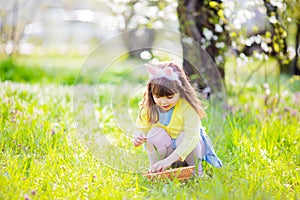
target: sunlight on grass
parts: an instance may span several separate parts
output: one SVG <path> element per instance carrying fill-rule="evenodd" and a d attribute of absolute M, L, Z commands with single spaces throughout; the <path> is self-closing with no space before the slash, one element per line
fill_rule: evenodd
<path fill-rule="evenodd" d="M 219 137 L 214 148 L 224 164 L 224 168 L 216 169 L 203 162 L 205 173 L 204 179 L 195 177 L 187 181 L 181 182 L 177 180 L 166 182 L 150 182 L 140 173 L 125 173 L 99 161 L 98 157 L 91 153 L 80 141 L 72 110 L 73 87 L 54 83 L 48 84 L 37 84 L 17 83 L 8 81 L 0 83 L 0 135 L 1 139 L 0 148 L 0 199 L 23 199 L 27 197 L 33 199 L 163 199 L 300 199 L 300 157 L 299 153 L 300 145 L 300 115 L 299 110 L 300 106 L 299 79 L 295 78 L 278 86 L 276 82 L 268 81 L 268 89 L 263 83 L 249 84 L 243 89 L 243 84 L 235 84 L 227 83 L 227 88 L 230 92 L 228 98 L 227 112 L 223 135 Z M 115 126 L 113 109 L 111 106 L 110 91 L 114 88 L 116 83 L 106 83 L 110 80 L 105 80 L 99 86 L 95 96 L 95 111 L 102 133 L 112 139 L 119 148 L 128 149 L 132 148 L 135 153 L 144 155 L 147 160 L 144 148 L 134 148 L 131 144 L 131 137 Z M 137 105 L 141 98 L 136 94 L 132 94 L 129 101 L 125 103 L 130 109 L 130 115 L 132 119 L 136 118 L 138 109 Z M 127 168 L 135 168 L 138 162 L 127 160 Z M 130 82 L 131 78 L 125 78 Z M 120 93 L 120 99 L 124 98 Z M 119 156 L 112 153 L 111 156 Z"/>

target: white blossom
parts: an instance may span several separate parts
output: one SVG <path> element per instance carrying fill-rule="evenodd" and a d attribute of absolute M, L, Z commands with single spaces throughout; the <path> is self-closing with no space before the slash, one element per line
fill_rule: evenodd
<path fill-rule="evenodd" d="M 218 24 L 216 24 L 215 27 L 215 31 L 218 32 L 222 32 L 223 30 L 223 28 Z"/>
<path fill-rule="evenodd" d="M 286 6 L 283 2 L 282 0 L 270 0 L 270 2 L 272 5 L 277 7 L 283 10 L 285 10 Z"/>
<path fill-rule="evenodd" d="M 254 55 L 254 57 L 260 60 L 263 60 L 263 55 L 261 53 L 255 52 Z"/>
<path fill-rule="evenodd" d="M 260 44 L 261 42 L 261 35 L 258 35 L 254 37 L 254 40 L 256 44 Z"/>
<path fill-rule="evenodd" d="M 218 42 L 217 44 L 216 42 L 216 47 L 219 48 L 224 48 L 225 47 L 225 43 L 223 42 Z"/>
<path fill-rule="evenodd" d="M 218 55 L 215 60 L 216 60 L 216 63 L 219 64 L 223 62 L 223 57 L 220 55 Z"/>
<path fill-rule="evenodd" d="M 261 43 L 261 48 L 266 52 L 270 51 L 269 50 L 269 49 L 268 45 L 264 42 Z"/>
<path fill-rule="evenodd" d="M 203 30 L 203 34 L 207 40 L 211 40 L 211 39 L 213 36 L 212 30 L 211 32 L 209 29 L 205 28 Z"/>
<path fill-rule="evenodd" d="M 270 18 L 269 16 L 269 22 L 273 24 L 278 22 L 277 21 L 277 20 L 275 16 L 271 16 Z"/>
<path fill-rule="evenodd" d="M 250 38 L 247 38 L 245 41 L 245 45 L 247 46 L 251 46 L 253 42 L 252 42 Z"/>

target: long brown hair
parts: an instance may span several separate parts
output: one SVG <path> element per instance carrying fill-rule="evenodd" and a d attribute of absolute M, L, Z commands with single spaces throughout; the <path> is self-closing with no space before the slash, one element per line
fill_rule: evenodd
<path fill-rule="evenodd" d="M 158 108 L 155 103 L 153 97 L 155 95 L 160 97 L 174 95 L 172 94 L 180 93 L 180 97 L 184 98 L 193 108 L 197 113 L 201 119 L 205 117 L 206 113 L 202 105 L 202 103 L 198 98 L 195 90 L 191 85 L 188 78 L 184 72 L 179 66 L 174 63 L 170 62 L 165 62 L 157 65 L 154 67 L 160 68 L 171 67 L 174 72 L 178 73 L 180 79 L 173 81 L 163 77 L 157 78 L 149 79 L 146 85 L 146 90 L 144 94 L 144 98 L 141 104 L 141 109 L 139 115 L 141 119 L 141 111 L 145 108 L 147 118 L 147 122 L 154 123 L 158 122 Z"/>

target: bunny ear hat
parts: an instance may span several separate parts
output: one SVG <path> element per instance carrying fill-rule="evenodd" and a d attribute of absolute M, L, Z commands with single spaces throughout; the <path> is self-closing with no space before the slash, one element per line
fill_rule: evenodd
<path fill-rule="evenodd" d="M 177 82 L 181 83 L 179 79 L 179 74 L 175 72 L 174 72 L 173 68 L 170 67 L 160 68 L 155 67 L 148 64 L 145 65 L 145 66 L 148 72 L 150 77 L 149 77 L 150 79 L 161 78 L 165 78 L 172 81 L 179 81 Z"/>

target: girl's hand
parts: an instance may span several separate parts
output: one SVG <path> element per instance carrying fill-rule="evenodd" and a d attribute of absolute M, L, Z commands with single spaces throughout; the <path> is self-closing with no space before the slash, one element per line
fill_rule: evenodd
<path fill-rule="evenodd" d="M 141 134 L 139 135 L 134 137 L 134 142 L 133 143 L 135 147 L 137 147 L 141 145 L 145 142 L 147 138 L 145 137 Z"/>
<path fill-rule="evenodd" d="M 151 166 L 150 172 L 159 172 L 163 171 L 170 166 L 175 162 L 178 160 L 179 160 L 179 156 L 177 154 L 173 153 L 171 155 L 166 158 L 155 163 Z"/>
<path fill-rule="evenodd" d="M 171 163 L 165 159 L 164 159 L 162 160 L 161 160 L 155 163 L 151 166 L 150 172 L 161 172 L 165 170 L 167 168 L 173 164 Z"/>

